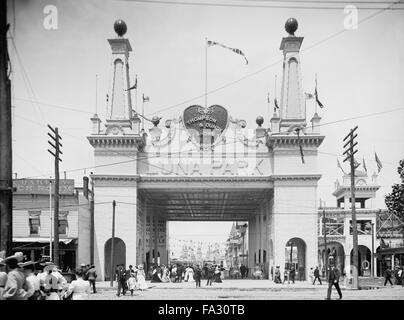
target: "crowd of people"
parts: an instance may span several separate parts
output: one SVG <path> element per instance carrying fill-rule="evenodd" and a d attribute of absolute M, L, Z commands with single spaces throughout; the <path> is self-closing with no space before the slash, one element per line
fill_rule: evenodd
<path fill-rule="evenodd" d="M 133 297 L 136 290 L 142 292 L 148 288 L 146 281 L 146 275 L 144 270 L 144 266 L 140 264 L 140 265 L 134 267 L 131 265 L 129 265 L 129 269 L 126 269 L 124 264 L 116 265 L 115 275 L 115 279 L 117 283 L 117 296 L 125 295 L 128 289 Z"/>
<path fill-rule="evenodd" d="M 42 258 L 40 261 L 26 261 L 25 257 L 22 252 L 16 252 L 15 254 L 0 260 L 0 300 L 85 300 L 89 298 L 91 288 L 92 286 L 94 294 L 96 292 L 95 281 L 97 275 L 93 265 L 83 265 L 75 271 L 74 279 L 69 284 L 59 267 L 52 262 Z"/>

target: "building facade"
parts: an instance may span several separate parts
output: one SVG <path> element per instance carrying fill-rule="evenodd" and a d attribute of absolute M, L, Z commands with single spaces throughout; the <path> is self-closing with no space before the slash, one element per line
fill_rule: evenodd
<path fill-rule="evenodd" d="M 108 203 L 116 202 L 116 215 L 113 223 L 112 206 L 98 206 L 95 210 L 95 264 L 101 279 L 108 280 L 111 273 L 112 224 L 115 228 L 112 264 L 149 264 L 158 261 L 165 264 L 169 259 L 167 221 L 239 221 L 248 223 L 248 257 L 246 263 L 252 269 L 256 263 L 271 266 L 279 266 L 283 270 L 288 259 L 284 251 L 292 242 L 297 258 L 297 265 L 309 266 L 317 264 L 317 182 L 322 176 L 317 167 L 317 150 L 324 138 L 319 131 L 320 116 L 316 113 L 307 119 L 302 87 L 300 49 L 304 37 L 294 36 L 293 21 L 285 26 L 289 34 L 282 39 L 280 49 L 283 54 L 283 66 L 282 91 L 279 108 L 275 110 L 268 127 L 263 127 L 263 118 L 258 115 L 256 125 L 248 127 L 246 121 L 238 119 L 236 115 L 230 115 L 225 107 L 214 104 L 210 106 L 191 105 L 180 114 L 174 114 L 161 125 L 158 117 L 151 118 L 152 128 L 143 129 L 141 115 L 132 106 L 129 73 L 129 57 L 132 47 L 122 32 L 108 40 L 111 48 L 111 62 L 113 74 L 110 87 L 107 118 L 102 122 L 96 113 L 92 118 L 92 132 L 87 138 L 94 149 L 95 171 L 92 175 L 97 202 Z"/>
<path fill-rule="evenodd" d="M 378 175 L 374 172 L 370 178 L 366 172 L 355 170 L 355 202 L 358 238 L 358 276 L 382 276 L 386 267 L 404 266 L 403 243 L 403 232 L 398 229 L 404 225 L 400 219 L 386 210 L 376 208 L 373 204 L 377 192 L 380 187 L 377 182 Z M 318 256 L 318 265 L 321 269 L 325 267 L 325 262 L 328 255 L 330 264 L 335 264 L 341 270 L 347 274 L 351 273 L 351 266 L 353 262 L 353 240 L 351 223 L 352 219 L 351 206 L 351 183 L 349 174 L 344 174 L 341 182 L 337 180 L 333 194 L 336 198 L 336 207 L 320 207 L 318 211 L 318 227 L 319 233 Z"/>
<path fill-rule="evenodd" d="M 51 240 L 53 245 L 53 234 L 54 198 L 53 193 L 54 181 L 47 179 L 17 179 L 12 182 L 16 190 L 13 194 L 13 252 L 22 251 L 30 260 L 37 261 L 42 257 L 50 255 Z M 73 179 L 60 180 L 59 219 L 59 260 L 62 271 L 68 268 L 73 270 L 83 263 L 90 264 L 91 248 L 91 208 L 88 186 L 87 192 L 83 192 L 84 188 L 75 188 Z"/>

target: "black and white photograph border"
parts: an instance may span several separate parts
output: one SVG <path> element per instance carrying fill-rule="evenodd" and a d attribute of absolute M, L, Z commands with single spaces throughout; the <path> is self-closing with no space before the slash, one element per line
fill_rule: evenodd
<path fill-rule="evenodd" d="M 322 300 L 404 300 L 404 60 L 404 1 L 248 0 L 9 0 L 1 2 L 0 44 L 0 300 L 93 300 L 134 301 L 159 300 L 153 307 L 156 316 L 247 316 L 249 300 L 317 301 Z M 192 306 L 174 304 L 179 300 L 194 300 Z"/>

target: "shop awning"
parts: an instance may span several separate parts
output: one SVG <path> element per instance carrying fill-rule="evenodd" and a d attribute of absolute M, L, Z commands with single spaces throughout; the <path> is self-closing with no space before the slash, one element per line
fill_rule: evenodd
<path fill-rule="evenodd" d="M 13 242 L 17 242 L 38 243 L 49 243 L 49 238 L 37 237 L 23 237 L 19 238 L 13 238 Z M 68 244 L 75 240 L 74 238 L 69 238 L 65 239 L 59 239 L 59 242 L 61 242 L 65 244 Z"/>

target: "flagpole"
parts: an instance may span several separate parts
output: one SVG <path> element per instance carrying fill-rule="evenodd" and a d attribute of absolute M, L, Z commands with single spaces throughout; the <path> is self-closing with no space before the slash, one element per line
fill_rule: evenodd
<path fill-rule="evenodd" d="M 315 100 L 315 114 L 317 114 L 317 74 L 315 74 L 315 98 L 314 96 Z"/>
<path fill-rule="evenodd" d="M 135 79 L 136 83 L 135 96 L 135 107 L 137 113 L 138 111 L 138 107 L 137 109 L 138 105 L 137 100 L 138 100 L 137 91 L 138 93 L 137 84 L 137 73 L 136 76 L 136 81 Z"/>
<path fill-rule="evenodd" d="M 207 61 L 207 51 L 208 47 L 207 43 L 207 39 L 205 36 L 205 108 L 209 107 L 207 105 L 207 74 L 208 70 Z"/>
<path fill-rule="evenodd" d="M 95 100 L 95 114 L 97 114 L 98 104 L 98 74 L 96 74 L 96 85 Z"/>
<path fill-rule="evenodd" d="M 277 98 L 277 90 L 276 92 L 277 84 L 277 76 L 275 73 L 275 78 L 274 91 L 275 101 Z M 277 110 L 275 105 L 275 107 L 275 113 Z"/>
<path fill-rule="evenodd" d="M 144 130 L 144 93 L 142 96 L 142 130 Z"/>

